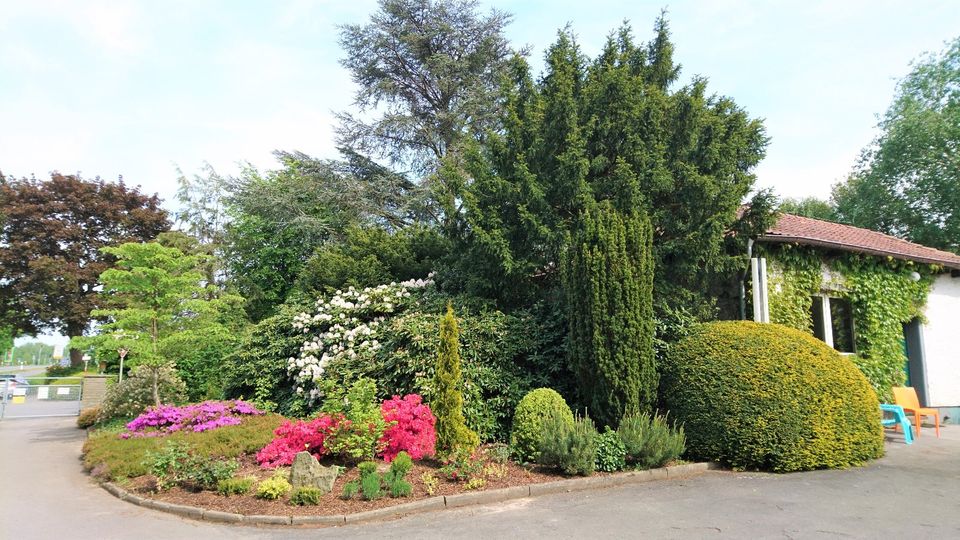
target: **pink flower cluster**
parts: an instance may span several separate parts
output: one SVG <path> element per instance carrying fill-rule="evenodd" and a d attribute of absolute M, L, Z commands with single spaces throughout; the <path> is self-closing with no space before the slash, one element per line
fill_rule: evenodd
<path fill-rule="evenodd" d="M 127 431 L 120 434 L 121 438 L 162 436 L 183 430 L 201 432 L 225 426 L 241 424 L 241 416 L 265 414 L 252 405 L 243 401 L 235 401 L 206 401 L 201 403 L 182 406 L 163 405 L 158 407 L 151 407 L 126 425 Z"/>
<path fill-rule="evenodd" d="M 385 461 L 389 462 L 393 460 L 399 452 L 406 451 L 413 459 L 418 460 L 424 457 L 432 457 L 435 453 L 436 436 L 435 425 L 436 420 L 429 406 L 423 403 L 420 395 L 410 394 L 403 397 L 396 396 L 384 402 L 381 407 L 381 413 L 388 425 L 380 442 L 386 446 L 383 455 Z"/>
<path fill-rule="evenodd" d="M 422 398 L 415 393 L 403 397 L 395 396 L 381 405 L 381 413 L 388 426 L 379 441 L 384 459 L 388 462 L 392 461 L 400 451 L 406 451 L 414 460 L 434 456 L 436 440 L 435 418 L 428 405 L 422 403 Z M 309 421 L 287 421 L 275 430 L 276 438 L 256 454 L 257 461 L 264 469 L 291 465 L 298 452 L 307 451 L 319 458 L 328 452 L 325 442 L 353 428 L 341 415 L 324 415 Z"/>
<path fill-rule="evenodd" d="M 273 432 L 277 436 L 265 447 L 258 452 L 256 456 L 257 461 L 263 468 L 273 468 L 291 465 L 297 453 L 303 451 L 307 451 L 320 458 L 326 451 L 324 444 L 326 438 L 337 426 L 340 420 L 339 416 L 323 415 L 313 420 L 307 421 L 286 421 Z"/>

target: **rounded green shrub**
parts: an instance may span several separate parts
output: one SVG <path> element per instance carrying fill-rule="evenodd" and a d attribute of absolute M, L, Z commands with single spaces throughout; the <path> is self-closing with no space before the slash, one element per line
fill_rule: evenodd
<path fill-rule="evenodd" d="M 684 427 L 687 440 L 687 457 L 714 460 L 739 469 L 754 469 L 784 472 L 858 465 L 883 455 L 883 439 L 878 400 L 868 381 L 853 363 L 816 338 L 804 332 L 779 325 L 732 321 L 700 325 L 672 348 L 662 368 L 660 395 L 673 418 Z"/>
<path fill-rule="evenodd" d="M 524 396 L 517 406 L 515 411 L 510 439 L 511 448 L 516 459 L 522 462 L 534 462 L 537 458 L 545 420 L 553 414 L 558 414 L 572 426 L 574 420 L 572 411 L 561 395 L 554 390 L 547 388 L 540 388 L 531 391 Z"/>

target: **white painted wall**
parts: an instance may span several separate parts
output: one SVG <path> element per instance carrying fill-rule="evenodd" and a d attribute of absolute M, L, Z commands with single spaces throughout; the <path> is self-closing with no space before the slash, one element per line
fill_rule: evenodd
<path fill-rule="evenodd" d="M 960 278 L 953 278 L 948 274 L 943 274 L 936 279 L 931 289 L 925 311 L 926 322 L 923 327 L 923 332 L 925 371 L 928 394 L 928 403 L 921 405 L 933 407 L 943 407 L 960 406 Z"/>

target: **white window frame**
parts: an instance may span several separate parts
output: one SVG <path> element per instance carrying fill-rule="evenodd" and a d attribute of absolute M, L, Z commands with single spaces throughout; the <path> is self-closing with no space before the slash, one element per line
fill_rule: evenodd
<path fill-rule="evenodd" d="M 831 348 L 835 350 L 833 333 L 832 314 L 830 308 L 830 296 L 826 294 L 813 295 L 813 302 L 821 301 L 821 322 L 823 330 L 823 341 Z M 854 350 L 850 352 L 838 351 L 840 354 L 849 355 L 856 355 L 856 328 L 855 323 L 852 319 L 850 322 L 851 326 L 852 344 Z"/>

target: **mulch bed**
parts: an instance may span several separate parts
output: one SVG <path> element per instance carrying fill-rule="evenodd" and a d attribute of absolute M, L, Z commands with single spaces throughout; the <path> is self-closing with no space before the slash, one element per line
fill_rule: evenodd
<path fill-rule="evenodd" d="M 555 471 L 538 467 L 525 467 L 511 462 L 503 464 L 507 473 L 502 477 L 486 476 L 486 486 L 475 490 L 466 490 L 466 482 L 449 481 L 439 472 L 440 464 L 427 460 L 416 462 L 405 478 L 414 487 L 410 497 L 392 498 L 386 495 L 379 499 L 371 501 L 362 500 L 359 495 L 347 501 L 340 498 L 345 483 L 359 478 L 359 470 L 355 467 L 350 468 L 338 478 L 332 491 L 324 496 L 318 506 L 294 506 L 289 503 L 289 495 L 273 501 L 255 498 L 252 494 L 226 497 L 210 491 L 192 492 L 178 487 L 158 493 L 153 491 L 154 483 L 150 476 L 144 476 L 130 480 L 124 487 L 142 496 L 165 502 L 245 515 L 289 515 L 296 516 L 319 515 L 340 515 L 379 509 L 442 495 L 450 495 L 548 482 L 566 478 Z M 239 477 L 251 476 L 261 480 L 269 478 L 275 471 L 259 468 L 253 456 L 245 456 L 241 461 L 241 467 L 235 475 Z M 420 476 L 429 471 L 439 482 L 433 494 L 429 496 Z"/>

